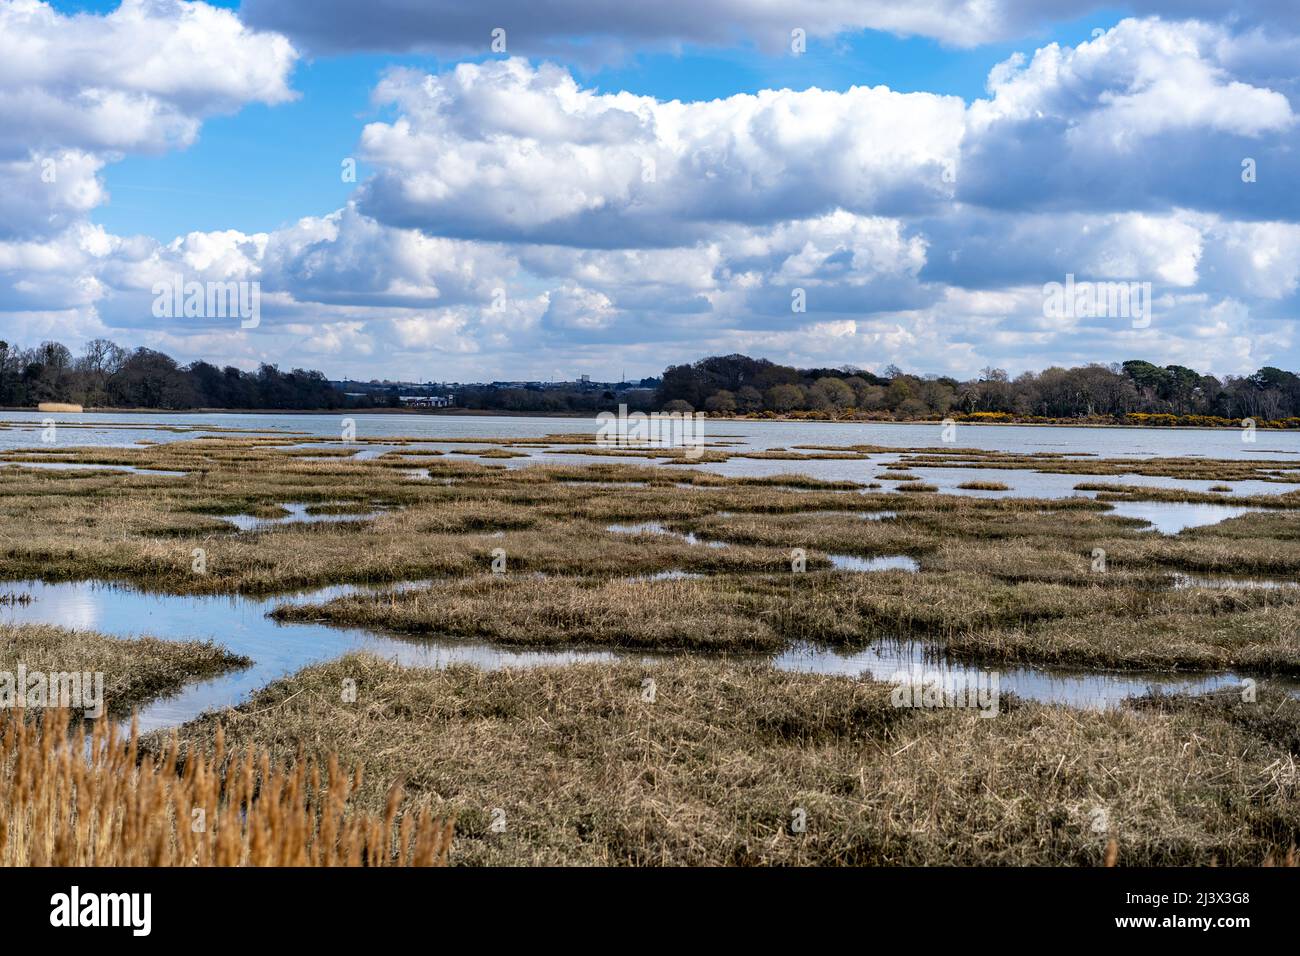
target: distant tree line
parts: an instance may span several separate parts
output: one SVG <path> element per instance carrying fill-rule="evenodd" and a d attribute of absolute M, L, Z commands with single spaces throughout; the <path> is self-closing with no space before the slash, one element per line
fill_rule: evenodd
<path fill-rule="evenodd" d="M 1141 360 L 1027 372 L 1012 378 L 1002 369 L 988 368 L 968 382 L 945 376 L 907 374 L 891 365 L 880 375 L 853 367 L 800 369 L 742 355 L 727 355 L 669 367 L 661 378 L 614 384 L 572 383 L 556 385 L 471 385 L 454 387 L 457 408 L 501 411 L 593 413 L 626 404 L 634 410 L 703 411 L 709 414 L 905 420 L 951 417 L 980 420 L 1083 420 L 1162 423 L 1252 419 L 1300 425 L 1300 375 L 1269 366 L 1248 375 L 1218 378 L 1178 365 L 1160 367 Z M 321 372 L 263 364 L 255 373 L 198 361 L 182 366 L 163 353 L 143 347 L 128 351 L 105 339 L 95 339 L 78 356 L 56 341 L 25 350 L 0 340 L 0 405 L 27 407 L 43 402 L 73 402 L 88 407 L 277 409 L 308 410 L 397 406 L 397 387 L 353 397 L 333 386 Z"/>
<path fill-rule="evenodd" d="M 656 406 L 668 410 L 691 410 L 719 414 L 912 420 L 950 416 L 992 420 L 1039 419 L 1080 419 L 1160 422 L 1161 417 L 1243 419 L 1281 421 L 1300 418 L 1300 378 L 1294 373 L 1267 366 L 1248 376 L 1216 378 L 1179 365 L 1160 367 L 1138 359 L 1110 365 L 1094 364 L 1024 373 L 1012 378 L 1002 369 L 988 368 L 968 382 L 942 376 L 908 374 L 891 365 L 881 376 L 852 367 L 799 369 L 741 355 L 708 357 L 692 364 L 668 367 L 656 395 Z"/>
<path fill-rule="evenodd" d="M 0 340 L 0 406 L 31 406 L 43 402 L 69 402 L 86 406 L 172 409 L 209 408 L 314 410 L 374 405 L 375 399 L 350 399 L 331 385 L 320 371 L 297 369 L 283 373 L 277 366 L 264 364 L 254 373 L 227 366 L 223 368 L 201 361 L 182 366 L 166 354 L 143 347 L 129 351 L 104 338 L 90 341 L 81 355 L 75 357 L 65 345 L 50 341 L 26 350 Z"/>
<path fill-rule="evenodd" d="M 655 408 L 657 379 L 644 379 L 632 385 L 610 383 L 598 384 L 575 383 L 516 385 L 460 385 L 450 390 L 454 396 L 456 406 L 464 409 L 514 412 L 592 414 L 617 408 L 619 404 L 625 404 L 635 410 L 649 411 Z"/>

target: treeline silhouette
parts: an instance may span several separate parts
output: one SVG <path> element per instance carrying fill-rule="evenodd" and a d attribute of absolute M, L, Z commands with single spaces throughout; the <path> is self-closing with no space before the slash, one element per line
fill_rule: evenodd
<path fill-rule="evenodd" d="M 1248 375 L 1217 378 L 1177 364 L 1161 367 L 1139 360 L 1028 372 L 1012 378 L 1002 369 L 988 368 L 970 381 L 935 375 L 916 376 L 889 365 L 880 375 L 853 367 L 801 369 L 736 354 L 668 367 L 660 380 L 644 379 L 637 385 L 585 385 L 525 388 L 484 385 L 449 387 L 458 407 L 502 411 L 595 413 L 625 403 L 644 410 L 701 411 L 711 414 L 878 420 L 919 420 L 950 416 L 971 420 L 1079 420 L 1159 424 L 1238 421 L 1245 418 L 1300 427 L 1300 375 L 1270 366 Z M 44 402 L 70 402 L 92 407 L 326 410 L 340 408 L 391 407 L 400 404 L 396 387 L 380 387 L 364 395 L 347 395 L 315 370 L 282 371 L 265 363 L 255 373 L 198 361 L 182 366 L 163 353 L 143 347 L 129 351 L 105 339 L 95 339 L 78 356 L 56 341 L 25 350 L 0 340 L 0 405 L 25 407 Z"/>
<path fill-rule="evenodd" d="M 233 367 L 219 368 L 202 360 L 182 367 L 168 355 L 145 347 L 129 351 L 103 338 L 88 343 L 83 354 L 75 357 L 65 345 L 48 341 L 35 348 L 22 349 L 0 340 L 0 406 L 29 406 L 44 402 L 70 402 L 85 406 L 175 409 L 209 408 L 314 410 L 396 403 L 395 394 L 353 399 L 331 385 L 320 371 L 297 369 L 283 373 L 274 365 L 262 365 L 257 372 L 245 372 Z"/>
<path fill-rule="evenodd" d="M 1002 369 L 986 368 L 977 378 L 965 381 L 943 376 L 915 376 L 890 365 L 881 376 L 849 366 L 837 369 L 799 369 L 741 355 L 707 357 L 692 364 L 668 367 L 656 395 L 656 404 L 667 411 L 700 411 L 723 414 L 911 420 L 950 416 L 990 420 L 1078 419 L 1162 424 L 1177 419 L 1250 419 L 1300 425 L 1300 378 L 1294 373 L 1267 366 L 1248 376 L 1216 378 L 1179 365 L 1160 367 L 1138 359 L 1110 365 L 1094 364 L 1024 373 L 1012 378 Z"/>

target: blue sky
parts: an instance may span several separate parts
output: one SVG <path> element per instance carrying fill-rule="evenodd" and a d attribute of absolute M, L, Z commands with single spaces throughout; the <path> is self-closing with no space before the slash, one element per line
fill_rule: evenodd
<path fill-rule="evenodd" d="M 27 345 L 55 337 L 75 348 L 95 336 L 248 368 L 264 361 L 321 368 L 335 376 L 475 379 L 658 373 L 667 364 L 735 350 L 802 365 L 888 366 L 965 376 L 989 365 L 1020 370 L 1139 357 L 1233 375 L 1267 364 L 1300 367 L 1296 314 L 1300 271 L 1299 8 L 1282 0 L 1131 0 L 1126 6 L 1056 0 L 834 0 L 748 5 L 739 0 L 491 2 L 302 0 L 76 2 L 0 0 L 0 335 Z M 263 302 L 258 326 L 155 316 L 153 286 L 175 279 L 257 283 Z M 1083 281 L 1151 283 L 1153 322 L 1045 314 L 1043 287 L 1069 274 Z M 487 49 L 495 28 L 509 37 L 505 53 Z M 792 28 L 807 34 L 806 51 L 791 51 Z M 355 182 L 339 175 L 347 159 L 356 160 Z"/>

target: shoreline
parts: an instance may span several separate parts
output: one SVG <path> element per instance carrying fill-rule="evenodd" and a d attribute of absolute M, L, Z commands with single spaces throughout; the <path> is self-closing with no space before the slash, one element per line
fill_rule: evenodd
<path fill-rule="evenodd" d="M 514 418 L 551 418 L 559 420 L 585 420 L 595 418 L 600 412 L 552 412 L 504 411 L 476 409 L 436 410 L 417 408 L 320 409 L 312 410 L 203 408 L 187 410 L 99 407 L 86 408 L 79 412 L 53 413 L 27 407 L 0 406 L 0 414 L 15 412 L 37 414 L 91 414 L 176 416 L 199 415 L 311 416 L 334 415 L 398 415 L 419 417 Z M 1174 431 L 1241 431 L 1241 425 L 1134 424 L 1111 422 L 969 421 L 953 420 L 960 426 L 995 427 L 1084 428 Z M 890 420 L 884 419 L 822 419 L 782 416 L 764 417 L 714 416 L 704 413 L 708 422 L 765 423 L 804 423 L 814 425 L 878 425 L 891 426 L 924 425 L 942 426 L 945 419 Z M 1256 430 L 1282 434 L 1300 433 L 1300 429 L 1257 424 Z"/>

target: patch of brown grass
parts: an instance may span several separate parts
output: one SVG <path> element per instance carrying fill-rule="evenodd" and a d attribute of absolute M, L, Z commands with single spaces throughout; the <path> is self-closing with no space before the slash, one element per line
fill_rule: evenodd
<path fill-rule="evenodd" d="M 74 630 L 41 624 L 0 624 L 0 671 L 15 673 L 21 664 L 30 672 L 103 673 L 105 704 L 110 715 L 125 716 L 136 706 L 175 690 L 190 681 L 214 676 L 251 663 L 247 658 L 234 654 L 211 642 L 187 642 L 165 641 L 154 638 L 120 639 L 84 630 Z"/>
<path fill-rule="evenodd" d="M 426 807 L 417 814 L 402 813 L 402 787 L 389 787 L 381 812 L 358 810 L 356 796 L 365 784 L 364 772 L 343 773 L 336 758 L 290 760 L 250 745 L 242 754 L 226 753 L 223 730 L 218 729 L 210 755 L 189 754 L 180 769 L 175 738 L 156 760 L 151 753 L 138 760 L 139 739 L 134 727 L 128 741 L 119 739 L 115 724 L 99 720 L 87 740 L 83 722 L 66 735 L 67 713 L 38 723 L 0 712 L 0 866 L 425 866 L 445 864 L 452 839 L 451 823 L 433 819 Z"/>
<path fill-rule="evenodd" d="M 1118 840 L 1123 865 L 1256 865 L 1300 839 L 1300 807 L 1295 782 L 1276 770 L 1289 754 L 1276 736 L 1212 713 L 1136 711 L 1080 712 L 1005 700 L 993 719 L 962 711 L 894 708 L 888 684 L 823 675 L 783 673 L 766 666 L 685 658 L 656 662 L 487 671 L 462 666 L 443 670 L 411 669 L 360 654 L 312 668 L 272 686 L 234 714 L 208 716 L 183 729 L 186 749 L 209 752 L 220 727 L 231 741 L 289 755 L 307 740 L 308 751 L 337 748 L 341 759 L 363 762 L 370 782 L 403 774 L 413 795 L 458 822 L 455 864 L 703 865 L 1096 865 L 1104 862 L 1110 840 Z M 381 785 L 368 782 L 357 795 L 362 806 L 379 813 L 387 797 Z M 348 704 L 338 693 L 343 680 L 356 681 L 357 700 Z M 1278 708 L 1281 699 L 1261 686 L 1260 707 Z M 1295 707 L 1278 718 L 1296 725 Z"/>

